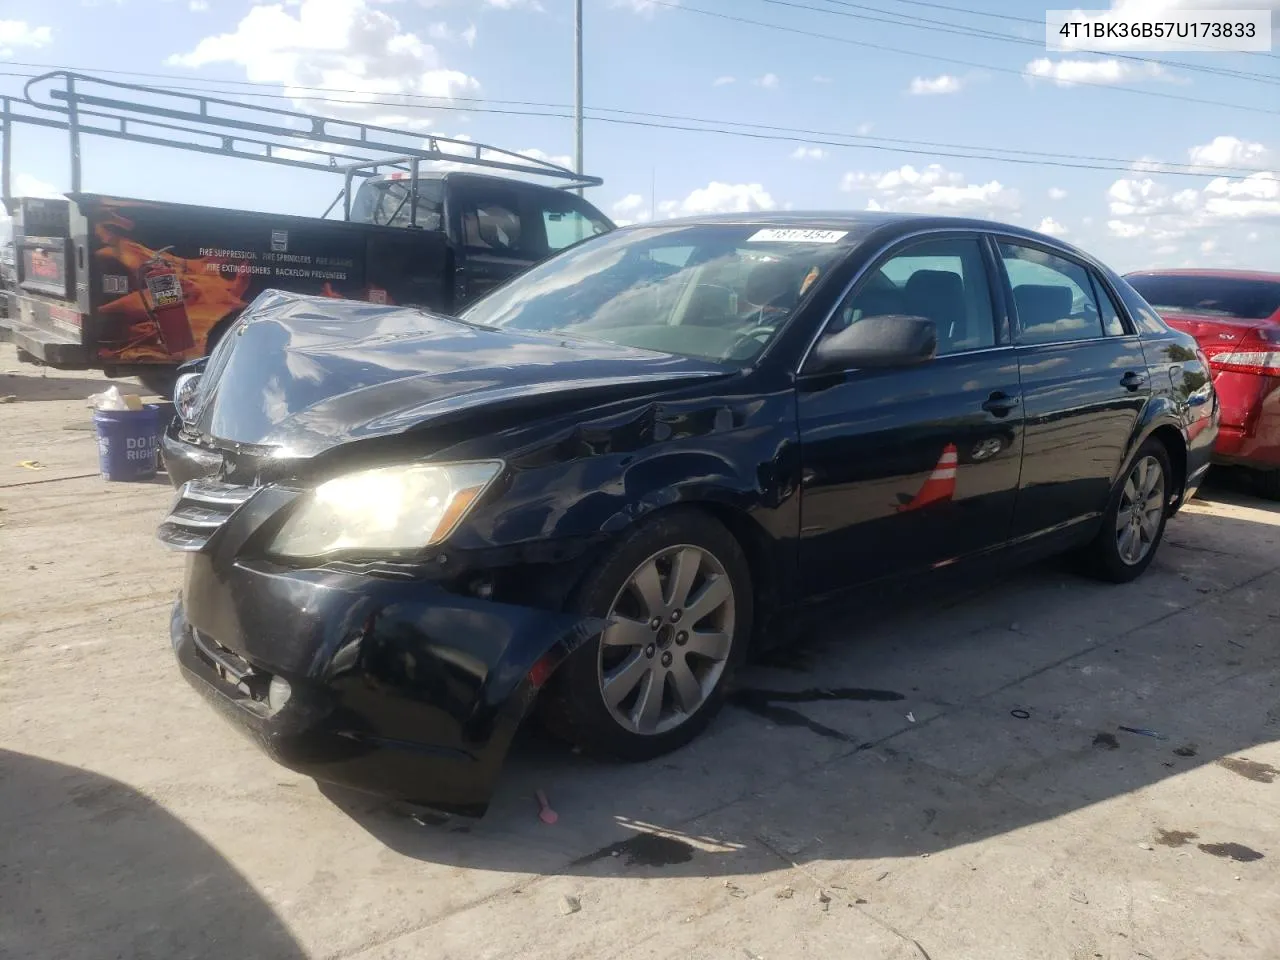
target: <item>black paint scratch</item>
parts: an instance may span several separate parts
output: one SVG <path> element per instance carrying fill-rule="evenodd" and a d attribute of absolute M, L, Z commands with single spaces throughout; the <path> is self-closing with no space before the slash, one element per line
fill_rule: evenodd
<path fill-rule="evenodd" d="M 832 701 L 888 702 L 906 699 L 903 694 L 889 691 L 855 688 L 815 688 L 801 691 L 780 691 L 756 689 L 737 690 L 729 696 L 730 703 L 780 726 L 805 728 L 818 735 L 847 743 L 857 743 L 856 738 L 807 717 L 798 711 L 778 704 Z"/>

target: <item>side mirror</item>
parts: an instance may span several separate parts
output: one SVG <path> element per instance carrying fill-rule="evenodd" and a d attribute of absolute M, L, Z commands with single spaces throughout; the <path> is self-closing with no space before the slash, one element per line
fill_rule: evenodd
<path fill-rule="evenodd" d="M 930 361 L 935 357 L 937 346 L 936 323 L 920 316 L 896 315 L 880 315 L 863 318 L 840 331 L 820 339 L 811 356 L 812 369 L 816 371 L 851 368 L 912 366 Z"/>

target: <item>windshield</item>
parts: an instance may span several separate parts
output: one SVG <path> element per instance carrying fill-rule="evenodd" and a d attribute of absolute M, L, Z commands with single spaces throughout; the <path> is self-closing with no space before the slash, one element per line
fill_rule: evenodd
<path fill-rule="evenodd" d="M 1225 318 L 1253 320 L 1267 319 L 1280 310 L 1280 282 L 1233 277 L 1174 275 L 1137 275 L 1126 278 L 1132 287 L 1157 311 L 1220 316 Z"/>
<path fill-rule="evenodd" d="M 461 315 L 465 321 L 486 326 L 581 336 L 684 356 L 747 365 L 764 349 L 838 259 L 847 252 L 846 231 L 777 229 L 747 224 L 700 224 L 691 226 L 636 228 L 596 239 L 541 264 L 473 305 Z"/>

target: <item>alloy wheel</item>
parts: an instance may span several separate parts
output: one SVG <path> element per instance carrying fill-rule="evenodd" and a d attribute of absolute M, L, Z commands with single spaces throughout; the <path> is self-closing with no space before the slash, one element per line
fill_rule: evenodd
<path fill-rule="evenodd" d="M 675 729 L 695 714 L 716 687 L 728 661 L 733 640 L 735 601 L 732 583 L 723 564 L 707 549 L 685 544 L 668 547 L 649 557 L 633 571 L 615 597 L 608 615 L 609 625 L 601 635 L 598 676 L 603 699 L 613 718 L 628 731 L 643 735 L 656 735 Z"/>
<path fill-rule="evenodd" d="M 1140 459 L 1133 467 L 1124 485 L 1116 518 L 1116 533 L 1118 554 L 1122 562 L 1131 567 L 1140 563 L 1151 550 L 1159 531 L 1165 508 L 1165 481 L 1163 467 L 1156 457 L 1148 455 Z"/>

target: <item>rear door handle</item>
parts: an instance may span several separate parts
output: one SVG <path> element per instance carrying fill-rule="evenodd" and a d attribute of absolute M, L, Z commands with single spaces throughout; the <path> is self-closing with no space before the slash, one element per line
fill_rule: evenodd
<path fill-rule="evenodd" d="M 1136 391 L 1146 383 L 1148 378 L 1147 374 L 1131 371 L 1124 374 L 1120 382 L 1121 386 L 1131 391 Z"/>
<path fill-rule="evenodd" d="M 982 405 L 983 409 L 997 417 L 1004 417 L 1019 405 L 1021 398 L 998 391 L 991 394 Z"/>

